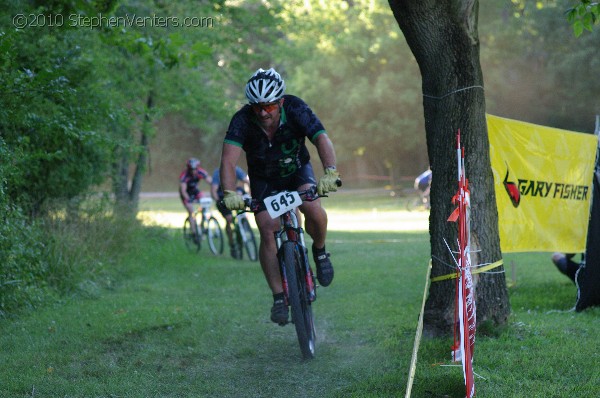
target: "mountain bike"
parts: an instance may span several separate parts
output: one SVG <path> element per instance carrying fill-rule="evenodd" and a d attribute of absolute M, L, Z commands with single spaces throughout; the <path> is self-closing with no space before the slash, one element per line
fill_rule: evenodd
<path fill-rule="evenodd" d="M 184 221 L 183 233 L 184 241 L 187 248 L 191 251 L 199 252 L 201 248 L 204 235 L 206 237 L 210 251 L 215 255 L 222 254 L 224 246 L 222 230 L 216 218 L 211 213 L 212 198 L 206 198 L 200 198 L 199 205 L 194 214 L 196 219 L 196 232 L 192 231 L 191 223 L 189 217 Z"/>
<path fill-rule="evenodd" d="M 429 193 L 425 194 L 422 190 L 416 189 L 415 190 L 411 190 L 407 199 L 406 206 L 407 211 L 426 211 L 430 210 L 430 198 Z"/>
<path fill-rule="evenodd" d="M 252 261 L 258 261 L 258 250 L 255 236 L 250 224 L 245 210 L 236 212 L 234 222 L 234 237 L 237 247 L 239 255 L 238 259 L 243 259 L 243 252 L 245 251 L 248 257 Z M 244 197 L 245 200 L 250 199 L 250 195 L 245 194 Z"/>
<path fill-rule="evenodd" d="M 311 268 L 307 249 L 305 243 L 303 230 L 299 225 L 296 210 L 304 201 L 313 201 L 320 197 L 326 197 L 326 195 L 319 196 L 316 191 L 316 185 L 306 190 L 300 191 L 281 191 L 264 199 L 263 203 L 272 218 L 280 218 L 280 229 L 274 233 L 277 249 L 278 260 L 286 304 L 290 306 L 292 323 L 294 324 L 303 358 L 308 359 L 314 358 L 315 352 L 316 335 L 312 310 L 312 304 L 316 299 L 316 287 L 315 276 Z M 254 210 L 260 205 L 256 200 L 245 199 L 246 205 Z M 337 181 L 339 187 L 342 181 Z"/>
<path fill-rule="evenodd" d="M 414 189 L 409 191 L 409 197 L 406 203 L 407 211 L 429 211 L 431 206 L 430 201 L 430 189 L 432 178 L 432 172 L 430 168 L 415 178 L 414 185 Z"/>

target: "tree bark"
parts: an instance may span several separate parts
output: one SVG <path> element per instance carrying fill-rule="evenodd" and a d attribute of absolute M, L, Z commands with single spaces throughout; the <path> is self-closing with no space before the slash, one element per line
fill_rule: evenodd
<path fill-rule="evenodd" d="M 148 158 L 149 144 L 149 137 L 152 126 L 152 119 L 150 116 L 152 110 L 154 106 L 154 92 L 151 90 L 148 94 L 146 105 L 146 113 L 144 117 L 144 123 L 141 134 L 140 151 L 136 162 L 136 166 L 132 181 L 131 189 L 129 195 L 129 201 L 132 212 L 137 213 L 139 201 L 139 197 L 141 190 L 143 178 L 143 174 L 146 169 L 146 163 Z"/>
<path fill-rule="evenodd" d="M 478 0 L 389 0 L 389 4 L 419 66 L 422 77 L 423 103 L 428 154 L 433 174 L 431 192 L 430 235 L 432 262 L 431 278 L 455 272 L 455 264 L 445 242 L 455 251 L 457 247 L 457 225 L 446 221 L 454 208 L 450 200 L 457 190 L 456 133 L 460 128 L 462 145 L 465 150 L 466 175 L 471 193 L 471 256 L 473 265 L 492 263 L 501 259 L 496 202 L 489 153 L 489 145 L 485 115 L 485 100 L 479 55 L 478 22 Z M 505 277 L 502 266 L 490 273 L 473 275 L 478 325 L 489 322 L 497 326 L 506 324 L 510 309 Z M 424 317 L 424 332 L 429 335 L 447 335 L 453 332 L 454 312 L 455 279 L 432 283 L 426 305 Z"/>
<path fill-rule="evenodd" d="M 150 138 L 152 127 L 152 119 L 150 115 L 154 105 L 154 92 L 150 90 L 146 102 L 146 114 L 145 114 L 140 138 L 139 153 L 135 165 L 135 169 L 131 181 L 131 185 L 129 185 L 129 170 L 130 164 L 129 159 L 132 153 L 127 148 L 121 147 L 116 147 L 114 151 L 113 176 L 113 191 L 115 195 L 115 211 L 121 216 L 136 216 L 138 211 L 139 197 L 141 190 L 144 173 L 148 156 Z"/>

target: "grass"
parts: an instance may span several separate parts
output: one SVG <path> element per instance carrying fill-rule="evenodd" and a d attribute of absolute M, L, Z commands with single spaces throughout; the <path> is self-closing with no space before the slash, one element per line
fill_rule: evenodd
<path fill-rule="evenodd" d="M 330 232 L 328 245 L 336 265 L 336 277 L 331 287 L 319 289 L 314 309 L 317 326 L 317 358 L 303 362 L 293 328 L 274 325 L 268 319 L 271 298 L 258 264 L 210 255 L 205 246 L 199 254 L 186 253 L 177 228 L 149 227 L 144 230 L 142 249 L 128 253 L 119 268 L 124 271 L 110 289 L 99 289 L 92 295 L 66 297 L 63 301 L 0 323 L 0 397 L 393 397 L 404 396 L 423 289 L 430 239 L 426 231 L 371 231 L 345 232 L 335 229 Z M 600 326 L 600 312 L 597 308 L 578 313 L 568 311 L 574 305 L 576 290 L 570 281 L 555 270 L 547 254 L 505 255 L 513 314 L 505 330 L 478 333 L 474 366 L 478 397 L 600 397 L 600 382 L 597 365 L 600 361 L 600 343 L 596 337 Z M 449 367 L 451 338 L 422 340 L 412 397 L 464 397 L 464 387 L 461 368 Z M 385 197 L 365 199 L 363 212 L 392 215 L 396 198 Z M 346 200 L 356 206 L 356 197 L 340 195 L 326 203 L 332 214 L 342 213 Z M 184 218 L 176 198 L 172 210 Z"/>
<path fill-rule="evenodd" d="M 600 342 L 594 336 L 600 325 L 600 308 L 594 308 L 578 314 L 571 310 L 575 303 L 576 289 L 570 280 L 555 270 L 547 253 L 530 253 L 526 254 L 504 254 L 512 311 L 508 326 L 503 330 L 487 334 L 479 330 L 475 351 L 474 370 L 479 376 L 474 379 L 480 397 L 600 397 L 600 376 L 597 371 L 600 358 Z M 448 346 L 443 339 L 426 341 L 422 346 L 413 397 L 460 396 L 462 378 L 456 379 L 449 375 L 461 372 L 460 368 L 443 367 L 436 363 L 435 358 L 443 358 L 439 362 L 448 363 L 449 353 Z"/>

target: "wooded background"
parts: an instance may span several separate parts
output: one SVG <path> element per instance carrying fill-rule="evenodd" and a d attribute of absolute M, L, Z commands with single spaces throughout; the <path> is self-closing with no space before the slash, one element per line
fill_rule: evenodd
<path fill-rule="evenodd" d="M 89 2 L 56 0 L 51 2 L 31 1 L 8 1 L 0 18 L 0 81 L 2 85 L 0 123 L 3 177 L 9 200 L 30 213 L 51 198 L 72 199 L 90 190 L 108 187 L 125 200 L 134 200 L 139 191 L 175 191 L 177 177 L 187 157 L 196 155 L 210 172 L 218 165 L 222 138 L 232 114 L 246 102 L 242 90 L 249 76 L 259 67 L 275 67 L 286 80 L 289 92 L 303 97 L 322 119 L 336 147 L 342 174 L 349 187 L 402 182 L 401 177 L 414 177 L 428 167 L 423 120 L 420 72 L 385 0 L 363 0 L 334 2 L 308 1 L 180 1 L 134 0 Z M 577 40 L 563 12 L 573 4 L 568 1 L 523 1 L 481 0 L 479 30 L 487 109 L 492 114 L 570 130 L 593 132 L 595 114 L 600 112 L 598 31 L 583 33 Z M 175 26 L 174 19 L 196 23 L 193 27 Z M 391 180 L 373 181 L 365 176 L 389 176 Z M 91 26 L 93 16 L 102 17 L 101 26 Z"/>

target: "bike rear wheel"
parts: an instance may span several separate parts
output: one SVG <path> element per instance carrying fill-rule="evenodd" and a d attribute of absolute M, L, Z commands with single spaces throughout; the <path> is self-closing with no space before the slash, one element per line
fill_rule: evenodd
<path fill-rule="evenodd" d="M 199 237 L 195 238 L 189 218 L 185 220 L 183 231 L 183 236 L 186 247 L 191 251 L 196 252 L 200 251 L 201 245 L 201 241 Z"/>
<path fill-rule="evenodd" d="M 242 236 L 243 246 L 248 256 L 251 261 L 258 261 L 258 252 L 256 240 L 254 234 L 247 218 L 242 218 L 239 224 L 239 228 L 241 236 Z"/>
<path fill-rule="evenodd" d="M 222 254 L 224 245 L 223 240 L 223 236 L 222 231 L 218 222 L 215 217 L 210 217 L 207 222 L 207 238 L 209 247 L 211 252 L 216 255 Z"/>
<path fill-rule="evenodd" d="M 416 196 L 418 197 L 412 197 L 408 198 L 407 202 L 406 207 L 408 211 L 425 211 L 429 210 L 428 199 L 430 198 L 421 196 Z"/>
<path fill-rule="evenodd" d="M 314 321 L 311 304 L 307 294 L 304 274 L 298 245 L 293 242 L 289 241 L 284 243 L 282 247 L 283 255 L 284 269 L 286 273 L 288 289 L 288 301 L 291 308 L 292 322 L 294 323 L 302 355 L 304 359 L 310 359 L 314 357 L 316 336 L 315 337 Z"/>

